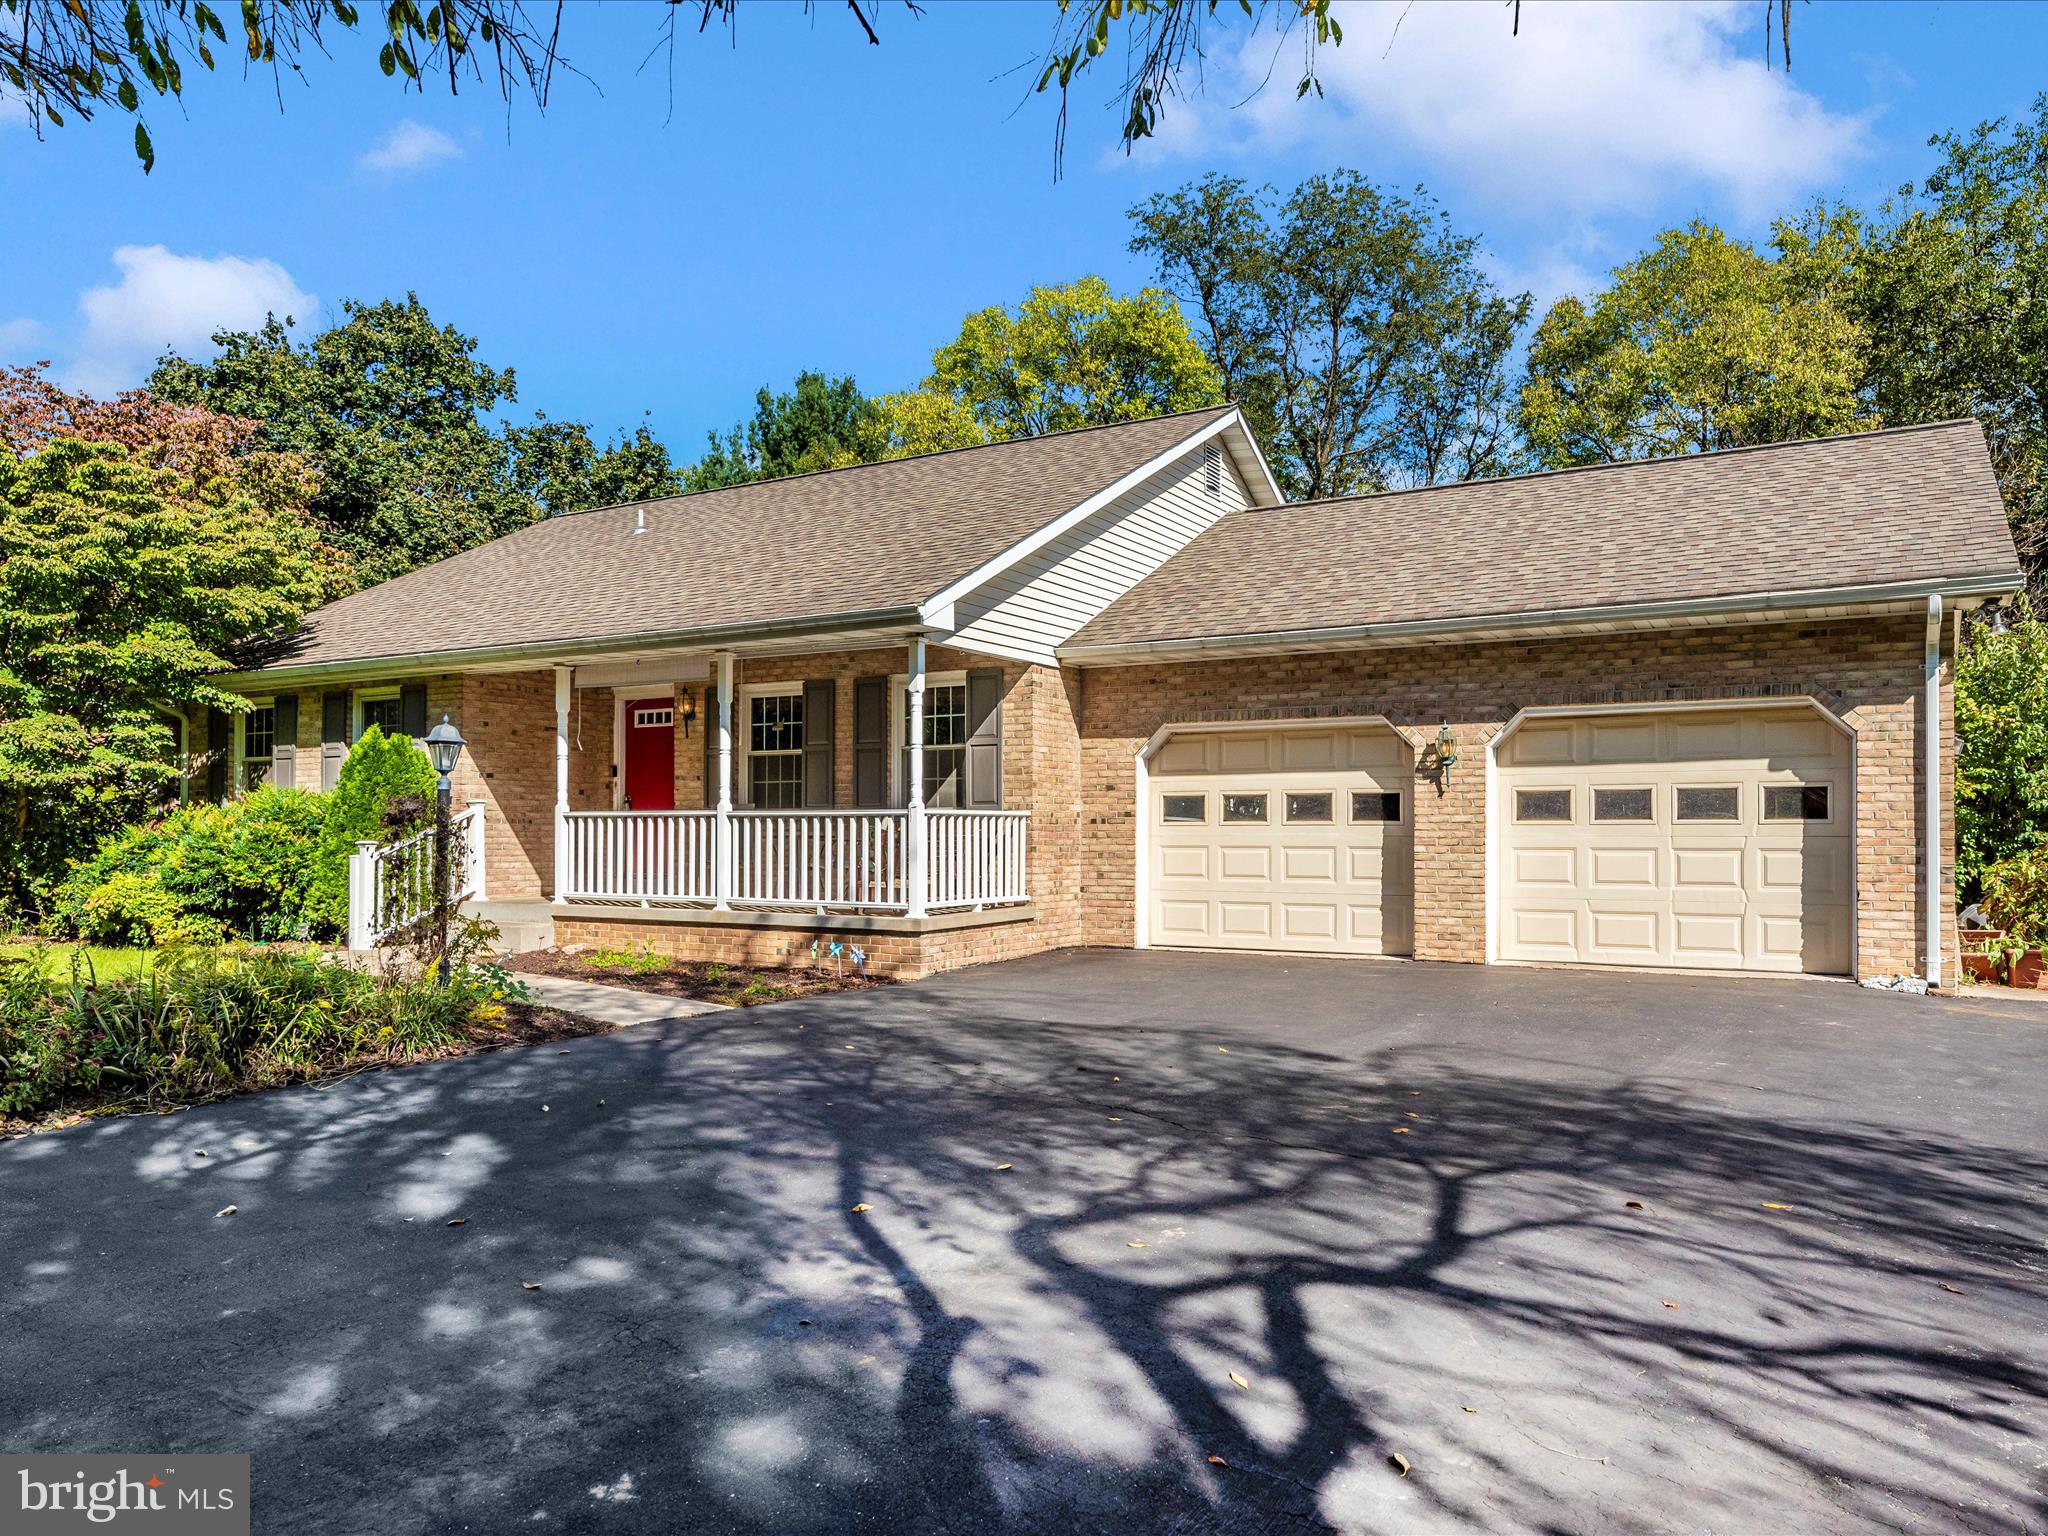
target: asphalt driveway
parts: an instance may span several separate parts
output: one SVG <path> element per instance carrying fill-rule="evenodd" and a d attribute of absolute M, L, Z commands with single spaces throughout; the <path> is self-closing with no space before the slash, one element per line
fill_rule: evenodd
<path fill-rule="evenodd" d="M 695 1019 L 72 1130 L 0 1146 L 0 1450 L 252 1451 L 258 1530 L 1197 1533 L 1361 1531 L 2041 1531 L 2047 1435 L 2048 1006 L 1925 1001 L 1834 985 L 1096 951 L 1038 958 L 903 987 Z"/>

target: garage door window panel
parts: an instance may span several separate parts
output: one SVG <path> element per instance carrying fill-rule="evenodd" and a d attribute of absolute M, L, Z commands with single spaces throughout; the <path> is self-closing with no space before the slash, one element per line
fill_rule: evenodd
<path fill-rule="evenodd" d="M 1739 787 L 1727 785 L 1678 786 L 1674 794 L 1674 815 L 1676 820 L 1687 822 L 1735 822 L 1741 819 Z"/>
<path fill-rule="evenodd" d="M 1569 788 L 1517 789 L 1515 800 L 1515 815 L 1518 822 L 1534 824 L 1569 824 L 1573 819 L 1573 795 Z"/>
<path fill-rule="evenodd" d="M 1351 797 L 1351 819 L 1353 823 L 1397 824 L 1402 820 L 1402 795 L 1397 791 L 1355 791 Z"/>
<path fill-rule="evenodd" d="M 1334 796 L 1329 792 L 1289 792 L 1285 797 L 1286 821 L 1291 824 L 1328 824 L 1334 821 Z"/>
<path fill-rule="evenodd" d="M 1618 788 L 1594 788 L 1592 806 L 1593 820 L 1597 823 L 1647 823 L 1654 820 L 1654 789 L 1647 787 L 1622 787 Z"/>
<path fill-rule="evenodd" d="M 1778 822 L 1826 822 L 1832 820 L 1830 785 L 1766 785 L 1762 787 L 1762 815 L 1764 820 Z"/>
<path fill-rule="evenodd" d="M 1222 795 L 1222 818 L 1225 823 L 1250 824 L 1264 824 L 1268 819 L 1268 796 L 1264 794 L 1239 793 Z"/>
<path fill-rule="evenodd" d="M 1204 824 L 1207 820 L 1207 796 L 1202 794 L 1167 794 L 1162 797 L 1162 820 L 1169 824 Z"/>

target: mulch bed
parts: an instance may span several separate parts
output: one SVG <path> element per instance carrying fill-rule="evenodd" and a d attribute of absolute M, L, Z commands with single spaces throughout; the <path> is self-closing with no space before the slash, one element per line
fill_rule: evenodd
<path fill-rule="evenodd" d="M 127 1102 L 71 1103 L 27 1117 L 0 1115 L 0 1140 L 78 1124 L 90 1119 L 132 1115 L 172 1113 L 196 1105 L 304 1082 L 327 1083 L 359 1074 L 510 1047 L 539 1045 L 611 1031 L 615 1026 L 530 1003 L 505 1002 L 503 1017 L 495 1022 L 470 1024 L 462 1039 L 439 1050 L 391 1057 L 373 1056 L 342 1062 L 323 1070 L 298 1075 L 286 1082 L 235 1085 L 201 1098 L 170 1104 Z"/>
<path fill-rule="evenodd" d="M 868 989 L 893 984 L 886 978 L 861 975 L 849 962 L 842 973 L 829 967 L 778 968 L 733 966 L 676 960 L 648 952 L 593 951 L 549 949 L 504 956 L 501 963 L 510 971 L 588 981 L 667 996 L 737 1006 L 748 1006 L 844 991 Z"/>

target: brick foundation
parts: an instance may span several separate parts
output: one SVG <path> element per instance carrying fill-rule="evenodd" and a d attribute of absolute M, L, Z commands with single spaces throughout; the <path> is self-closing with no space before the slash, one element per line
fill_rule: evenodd
<path fill-rule="evenodd" d="M 1027 919 L 925 932 L 853 931 L 843 927 L 825 929 L 798 921 L 785 925 L 686 923 L 623 916 L 557 916 L 553 924 L 557 945 L 647 950 L 685 960 L 765 967 L 811 964 L 813 944 L 821 957 L 834 939 L 865 949 L 870 973 L 908 980 L 959 967 L 1013 958 L 1048 948 L 1040 922 Z"/>

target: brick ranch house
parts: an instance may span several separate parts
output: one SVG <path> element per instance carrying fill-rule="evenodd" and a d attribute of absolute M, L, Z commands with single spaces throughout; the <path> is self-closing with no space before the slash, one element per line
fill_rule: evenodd
<path fill-rule="evenodd" d="M 1964 610 L 2014 593 L 2022 580 L 1979 428 L 1963 423 L 1287 505 L 1237 408 L 1220 408 L 561 516 L 333 603 L 229 682 L 255 711 L 211 721 L 204 773 L 217 794 L 261 779 L 327 786 L 366 723 L 417 733 L 446 714 L 468 739 L 455 787 L 481 871 L 476 905 L 521 942 L 642 944 L 683 957 L 778 963 L 838 938 L 904 977 L 1069 945 L 1119 945 L 1936 978 L 1954 970 L 1950 666 Z"/>

